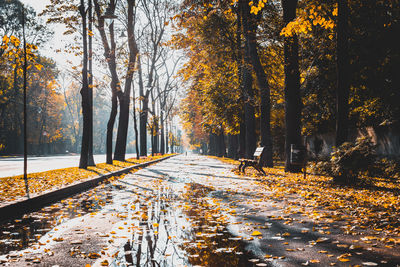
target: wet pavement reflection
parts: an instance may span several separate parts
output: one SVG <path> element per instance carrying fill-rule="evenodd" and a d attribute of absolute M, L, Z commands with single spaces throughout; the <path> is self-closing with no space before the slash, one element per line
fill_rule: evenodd
<path fill-rule="evenodd" d="M 148 182 L 138 181 L 134 179 L 123 179 L 108 182 L 86 192 L 64 200 L 15 220 L 9 221 L 0 225 L 0 256 L 12 253 L 37 244 L 40 238 L 59 224 L 66 223 L 71 219 L 102 210 L 102 213 L 117 213 L 121 221 L 114 226 L 118 231 L 103 234 L 109 238 L 105 241 L 100 252 L 94 254 L 102 257 L 106 255 L 113 255 L 103 262 L 105 266 L 269 266 L 268 262 L 262 261 L 246 249 L 247 244 L 254 238 L 235 236 L 227 230 L 230 223 L 230 213 L 234 207 L 229 207 L 212 196 L 215 189 L 183 179 L 176 179 L 158 172 L 156 176 L 142 175 Z M 89 254 L 85 256 L 91 258 Z"/>
<path fill-rule="evenodd" d="M 163 187 L 151 198 L 141 199 L 135 206 L 136 221 L 135 226 L 136 230 L 118 253 L 111 265 L 116 266 L 267 266 L 267 263 L 261 261 L 245 249 L 246 244 L 241 237 L 234 236 L 227 231 L 227 219 L 218 203 L 210 203 L 209 198 L 212 189 L 194 183 L 183 186 L 178 184 Z"/>
<path fill-rule="evenodd" d="M 24 249 L 38 242 L 41 237 L 52 229 L 53 227 L 76 217 L 101 210 L 103 206 L 112 202 L 112 193 L 114 185 L 105 183 L 93 189 L 61 201 L 37 211 L 23 216 L 23 217 L 7 221 L 0 224 L 0 255 L 6 254 L 11 251 L 16 251 Z"/>

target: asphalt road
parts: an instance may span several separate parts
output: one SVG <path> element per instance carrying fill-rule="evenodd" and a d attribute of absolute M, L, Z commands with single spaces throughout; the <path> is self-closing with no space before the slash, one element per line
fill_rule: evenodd
<path fill-rule="evenodd" d="M 28 173 L 33 173 L 51 170 L 63 168 L 74 167 L 78 166 L 80 155 L 63 155 L 61 156 L 55 156 L 33 157 L 28 157 Z M 0 177 L 7 177 L 12 176 L 19 175 L 23 174 L 23 157 L 12 157 L 8 158 L 0 158 Z M 102 163 L 106 161 L 106 157 L 104 153 L 100 155 L 94 155 L 95 163 Z M 127 158 L 135 157 L 136 154 L 127 154 L 126 157 Z"/>

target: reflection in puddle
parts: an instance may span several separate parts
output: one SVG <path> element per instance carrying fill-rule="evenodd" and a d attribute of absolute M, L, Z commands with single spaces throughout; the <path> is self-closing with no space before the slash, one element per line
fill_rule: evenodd
<path fill-rule="evenodd" d="M 109 203 L 113 203 L 113 211 L 117 212 L 124 221 L 119 222 L 130 227 L 117 227 L 121 229 L 132 230 L 121 234 L 125 236 L 122 243 L 118 244 L 112 240 L 121 235 L 111 232 L 110 238 L 102 249 L 110 252 L 115 249 L 109 262 L 111 266 L 267 266 L 265 262 L 261 261 L 245 249 L 246 243 L 241 237 L 234 236 L 227 231 L 229 220 L 227 209 L 211 196 L 213 189 L 197 184 L 188 184 L 177 182 L 172 183 L 161 179 L 152 179 L 148 187 L 144 184 L 137 185 L 126 182 L 122 185 L 118 183 L 103 185 L 86 192 L 27 215 L 19 219 L 10 221 L 0 225 L 0 254 L 5 254 L 11 251 L 17 251 L 37 243 L 41 236 L 48 232 L 56 225 L 82 215 L 98 211 Z M 137 188 L 132 191 L 131 187 Z"/>
<path fill-rule="evenodd" d="M 16 251 L 21 250 L 37 242 L 40 238 L 42 236 L 48 232 L 55 226 L 67 220 L 89 213 L 98 211 L 105 205 L 112 201 L 111 187 L 107 185 L 100 185 L 100 186 L 70 198 L 61 201 L 35 212 L 30 213 L 20 218 L 8 221 L 0 224 L 0 255 L 6 254 L 11 251 Z"/>
<path fill-rule="evenodd" d="M 197 184 L 188 184 L 179 194 L 171 194 L 171 191 L 177 193 L 177 187 L 175 191 L 165 187 L 149 201 L 141 200 L 134 209 L 137 215 L 137 229 L 128 241 L 121 248 L 111 266 L 268 266 L 262 262 L 245 249 L 246 244 L 241 237 L 236 237 L 230 234 L 226 228 L 227 223 L 226 218 L 221 212 L 221 208 L 216 204 L 211 206 L 206 196 L 212 190 Z"/>

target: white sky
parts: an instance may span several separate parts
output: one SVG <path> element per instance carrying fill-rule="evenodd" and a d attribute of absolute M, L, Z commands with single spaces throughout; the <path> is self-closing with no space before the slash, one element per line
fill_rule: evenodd
<path fill-rule="evenodd" d="M 71 38 L 70 36 L 65 36 L 62 34 L 65 30 L 64 26 L 60 24 L 52 25 L 48 25 L 54 32 L 53 38 L 45 46 L 40 48 L 40 51 L 43 56 L 49 57 L 55 60 L 60 70 L 67 67 L 67 59 L 71 61 L 76 65 L 80 63 L 80 58 L 74 56 L 70 54 L 65 54 L 61 52 L 54 52 L 58 49 L 62 50 Z M 34 8 L 37 14 L 41 13 L 45 9 L 46 5 L 50 4 L 50 0 L 20 0 L 24 5 L 30 6 Z"/>

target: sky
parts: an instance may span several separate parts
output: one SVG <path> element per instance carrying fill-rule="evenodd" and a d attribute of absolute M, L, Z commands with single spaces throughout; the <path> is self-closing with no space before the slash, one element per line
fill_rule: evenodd
<path fill-rule="evenodd" d="M 65 68 L 68 66 L 67 59 L 72 61 L 76 65 L 80 63 L 80 59 L 69 54 L 69 55 L 63 54 L 65 53 L 56 52 L 57 49 L 63 49 L 68 41 L 71 37 L 64 36 L 62 33 L 65 31 L 65 27 L 62 25 L 56 24 L 58 25 L 48 25 L 54 31 L 54 35 L 52 39 L 45 46 L 40 48 L 41 54 L 51 58 L 56 61 L 57 65 L 61 68 Z M 45 9 L 46 5 L 50 5 L 50 0 L 19 0 L 25 5 L 30 6 L 34 8 L 37 14 L 41 13 Z"/>

